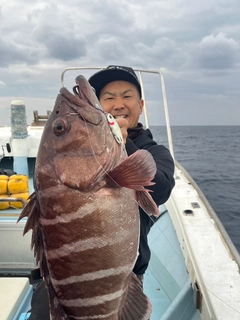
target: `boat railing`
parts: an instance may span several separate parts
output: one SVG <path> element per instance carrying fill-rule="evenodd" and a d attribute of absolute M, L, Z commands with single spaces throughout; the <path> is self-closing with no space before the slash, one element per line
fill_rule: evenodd
<path fill-rule="evenodd" d="M 174 155 L 174 151 L 172 137 L 171 128 L 170 124 L 168 108 L 167 97 L 164 78 L 163 72 L 159 69 L 151 70 L 145 69 L 133 68 L 136 73 L 137 71 L 142 90 L 142 97 L 144 101 L 144 116 L 145 124 L 146 128 L 149 128 L 149 124 L 147 106 L 147 102 L 145 98 L 145 94 L 143 77 L 142 76 L 144 73 L 149 74 L 158 74 L 160 78 L 160 84 L 161 86 L 163 103 L 165 119 L 167 134 L 168 144 L 170 152 L 173 158 L 174 159 L 175 159 Z M 65 74 L 67 71 L 82 70 L 102 70 L 105 68 L 101 67 L 69 67 L 64 70 L 61 75 L 61 81 L 63 86 L 66 87 L 64 79 Z"/>
<path fill-rule="evenodd" d="M 48 110 L 46 115 L 40 115 L 39 116 L 38 111 L 34 110 L 36 111 L 33 111 L 34 120 L 31 125 L 34 126 L 43 126 L 47 123 L 46 122 L 50 116 L 52 111 Z"/>

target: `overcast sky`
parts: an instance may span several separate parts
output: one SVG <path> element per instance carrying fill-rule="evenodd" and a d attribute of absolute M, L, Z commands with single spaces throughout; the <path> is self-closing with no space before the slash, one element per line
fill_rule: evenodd
<path fill-rule="evenodd" d="M 32 110 L 38 110 L 40 114 L 45 114 L 47 110 L 51 110 L 61 85 L 60 77 L 63 70 L 68 67 L 79 66 L 95 66 L 104 67 L 112 64 L 116 64 L 148 69 L 163 69 L 167 92 L 170 120 L 173 125 L 240 125 L 240 0 L 131 0 L 79 0 L 57 1 L 9 0 L 1 2 L 0 9 L 0 125 L 10 124 L 10 107 L 12 99 L 19 99 L 25 102 L 29 124 L 33 118 Z M 164 124 L 162 114 L 156 110 L 157 105 L 161 107 L 161 100 L 157 101 L 161 87 L 152 85 L 152 80 L 147 80 L 150 124 Z M 69 80 L 70 87 L 74 85 L 75 74 Z"/>

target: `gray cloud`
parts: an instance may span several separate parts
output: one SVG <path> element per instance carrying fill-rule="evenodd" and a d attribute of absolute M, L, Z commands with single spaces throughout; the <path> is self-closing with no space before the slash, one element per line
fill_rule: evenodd
<path fill-rule="evenodd" d="M 126 58 L 125 53 L 126 55 L 126 51 L 124 47 L 124 46 L 121 45 L 121 39 L 117 39 L 116 37 L 111 37 L 107 38 L 102 38 L 97 41 L 96 45 L 98 48 L 98 54 L 100 54 L 101 58 L 104 59 L 111 61 L 118 60 L 119 58 L 120 57 L 124 59 Z"/>
<path fill-rule="evenodd" d="M 61 85 L 60 76 L 64 68 L 71 66 L 106 66 L 110 64 L 130 65 L 136 67 L 155 69 L 163 68 L 165 74 L 167 90 L 172 119 L 177 124 L 210 123 L 219 124 L 228 122 L 235 124 L 240 118 L 238 113 L 240 96 L 238 85 L 240 78 L 240 0 L 211 0 L 199 2 L 193 1 L 131 0 L 112 1 L 106 0 L 97 1 L 71 0 L 64 2 L 53 0 L 46 2 L 33 2 L 29 0 L 10 0 L 0 7 L 0 112 L 6 108 L 6 101 L 10 102 L 12 97 L 23 99 L 31 103 L 41 101 L 38 105 L 44 111 L 49 109 L 49 101 L 54 100 Z M 153 108 L 161 104 L 159 85 L 155 87 L 147 77 L 146 92 Z M 69 87 L 73 86 L 75 74 L 68 77 Z M 231 111 L 228 117 L 224 116 L 226 103 Z M 205 110 L 210 110 L 208 119 L 204 119 Z M 0 125 L 4 123 L 4 117 L 0 117 Z"/>
<path fill-rule="evenodd" d="M 86 40 L 73 34 L 68 34 L 64 33 L 64 30 L 60 31 L 56 31 L 48 30 L 48 27 L 40 30 L 37 38 L 40 43 L 47 48 L 46 58 L 54 59 L 58 59 L 64 61 L 69 61 L 73 59 L 80 58 L 86 55 L 87 50 L 86 47 Z"/>
<path fill-rule="evenodd" d="M 39 53 L 37 49 L 31 46 L 20 44 L 22 43 L 17 43 L 14 41 L 10 39 L 0 39 L 0 67 L 7 67 L 12 64 L 25 63 L 33 64 L 37 62 L 39 58 Z"/>
<path fill-rule="evenodd" d="M 80 35 L 76 34 L 75 29 L 75 23 L 71 17 L 71 15 L 67 20 L 65 13 L 58 8 L 55 4 L 51 4 L 35 8 L 30 12 L 28 14 L 28 21 L 31 21 L 35 26 L 32 31 L 32 36 L 39 44 L 41 46 L 46 48 L 45 59 L 58 59 L 64 61 L 69 61 L 76 58 L 79 58 L 86 55 L 87 50 L 85 37 L 81 32 Z"/>
<path fill-rule="evenodd" d="M 216 35 L 212 35 L 204 37 L 201 41 L 196 47 L 195 58 L 200 67 L 206 69 L 228 69 L 234 68 L 236 63 L 239 62 L 239 51 L 240 47 L 238 43 L 232 38 L 228 38 L 225 33 L 220 33 Z"/>

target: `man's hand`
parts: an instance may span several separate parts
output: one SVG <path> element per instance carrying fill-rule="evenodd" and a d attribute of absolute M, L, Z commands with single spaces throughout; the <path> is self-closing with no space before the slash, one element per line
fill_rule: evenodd
<path fill-rule="evenodd" d="M 119 126 L 121 130 L 124 142 L 124 144 L 126 144 L 126 140 L 128 135 L 127 129 L 128 129 L 129 124 L 127 120 L 123 118 L 119 118 L 115 119 Z"/>

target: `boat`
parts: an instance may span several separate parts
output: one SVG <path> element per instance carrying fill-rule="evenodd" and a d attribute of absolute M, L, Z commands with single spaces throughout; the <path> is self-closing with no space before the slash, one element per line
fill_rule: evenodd
<path fill-rule="evenodd" d="M 161 215 L 156 221 L 149 234 L 149 243 L 151 250 L 151 260 L 144 278 L 144 291 L 152 303 L 152 310 L 151 320 L 240 320 L 240 256 L 215 212 L 194 180 L 174 156 L 174 148 L 172 138 L 164 76 L 162 70 L 136 69 L 142 88 L 145 105 L 144 111 L 145 127 L 149 128 L 147 100 L 144 95 L 145 90 L 143 78 L 144 74 L 157 76 L 162 97 L 169 148 L 175 162 L 175 186 L 170 197 L 167 202 L 159 207 Z M 31 232 L 22 237 L 26 218 L 16 224 L 21 208 L 15 208 L 14 201 L 19 202 L 19 197 L 11 200 L 11 207 L 0 211 L 0 320 L 25 320 L 30 316 L 31 299 L 36 283 L 31 276 L 31 271 L 36 269 L 33 253 L 30 248 Z M 29 194 L 33 193 L 33 179 L 36 156 L 44 125 L 51 111 L 44 115 L 40 116 L 36 110 L 34 114 L 34 122 L 27 126 L 24 111 L 25 106 L 23 102 L 14 100 L 11 104 L 12 112 L 12 127 L 0 127 L 0 143 L 2 150 L 0 154 L 0 169 L 13 171 L 28 176 Z M 103 68 L 84 67 L 66 68 L 61 75 L 62 86 L 65 86 L 65 73 L 73 70 L 83 75 L 86 70 L 98 70 Z M 10 202 L 10 198 L 2 197 L 0 201 Z M 17 133 L 18 128 L 23 127 L 21 133 Z M 24 117 L 19 123 L 20 114 Z"/>

